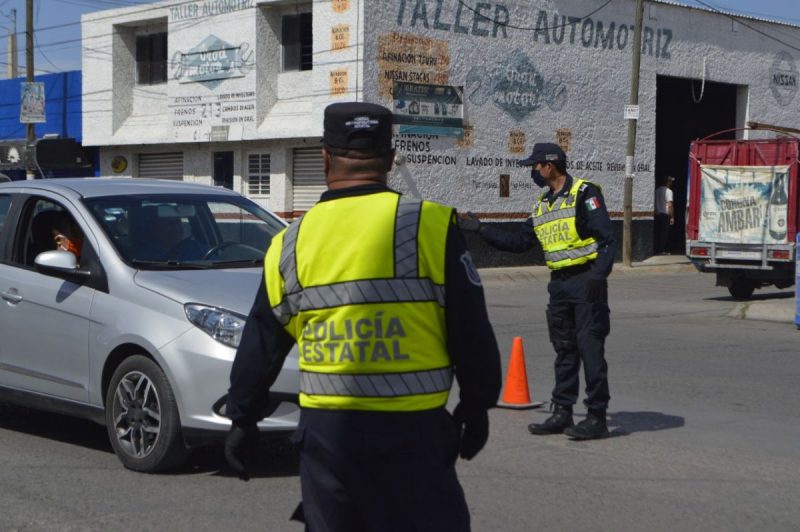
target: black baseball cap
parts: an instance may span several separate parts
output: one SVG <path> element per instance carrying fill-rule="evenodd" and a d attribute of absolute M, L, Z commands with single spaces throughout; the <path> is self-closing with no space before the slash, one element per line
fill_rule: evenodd
<path fill-rule="evenodd" d="M 518 161 L 519 166 L 533 166 L 538 163 L 555 162 L 566 162 L 567 158 L 565 153 L 558 144 L 550 143 L 538 143 L 534 145 L 532 154 L 526 159 Z"/>
<path fill-rule="evenodd" d="M 327 146 L 340 149 L 384 153 L 392 149 L 392 113 L 386 108 L 380 105 L 360 102 L 344 102 L 331 104 L 326 107 L 324 113 L 324 130 L 322 142 Z"/>

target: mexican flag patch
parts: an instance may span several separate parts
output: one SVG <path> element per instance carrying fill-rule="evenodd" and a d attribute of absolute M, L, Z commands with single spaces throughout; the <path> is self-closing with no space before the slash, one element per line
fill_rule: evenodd
<path fill-rule="evenodd" d="M 600 203 L 598 198 L 597 197 L 593 197 L 586 200 L 585 199 L 585 204 L 588 210 L 591 211 L 598 209 L 600 207 Z"/>

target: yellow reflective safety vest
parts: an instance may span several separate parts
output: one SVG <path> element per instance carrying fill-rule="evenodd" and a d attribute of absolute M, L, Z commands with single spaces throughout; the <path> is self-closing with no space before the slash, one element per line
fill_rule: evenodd
<path fill-rule="evenodd" d="M 452 364 L 447 349 L 445 314 L 445 254 L 448 229 L 455 214 L 451 207 L 404 197 L 389 191 L 319 202 L 301 218 L 274 238 L 265 258 L 265 281 L 274 315 L 298 344 L 301 375 L 300 405 L 305 408 L 383 411 L 419 411 L 445 406 L 452 383 Z"/>
<path fill-rule="evenodd" d="M 534 231 L 543 249 L 546 263 L 550 269 L 556 270 L 586 263 L 597 258 L 597 243 L 593 236 L 582 240 L 578 234 L 576 225 L 577 203 L 577 197 L 581 186 L 588 181 L 576 179 L 573 183 L 568 195 L 558 197 L 551 205 L 546 199 L 546 192 L 533 205 L 533 225 Z"/>

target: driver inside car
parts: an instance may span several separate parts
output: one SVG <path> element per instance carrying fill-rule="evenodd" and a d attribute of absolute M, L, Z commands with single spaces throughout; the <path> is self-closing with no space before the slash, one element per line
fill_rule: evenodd
<path fill-rule="evenodd" d="M 137 223 L 131 226 L 131 239 L 135 247 L 134 254 L 137 259 L 151 261 L 177 260 L 178 261 L 201 260 L 209 248 L 191 236 L 184 238 L 182 217 L 176 216 L 158 216 L 154 209 L 148 209 L 143 211 L 137 219 Z"/>
<path fill-rule="evenodd" d="M 51 229 L 55 245 L 55 250 L 68 251 L 74 254 L 79 263 L 84 239 L 83 233 L 74 220 L 67 212 L 59 212 L 54 216 L 53 225 Z"/>

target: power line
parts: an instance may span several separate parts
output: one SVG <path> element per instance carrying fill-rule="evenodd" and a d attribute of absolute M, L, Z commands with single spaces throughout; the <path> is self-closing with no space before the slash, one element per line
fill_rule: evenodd
<path fill-rule="evenodd" d="M 727 17 L 763 36 L 790 48 L 796 51 L 800 51 L 800 47 L 795 46 L 754 27 L 744 22 L 742 18 L 722 11 L 707 3 L 701 0 L 694 0 L 699 4 L 711 10 L 716 13 Z"/>
<path fill-rule="evenodd" d="M 498 26 L 525 31 L 544 31 L 562 28 L 586 19 L 600 11 L 610 4 L 614 0 L 608 0 L 603 4 L 589 13 L 581 17 L 569 17 L 572 21 L 564 24 L 547 27 L 527 27 L 511 25 L 506 20 L 505 22 L 491 18 L 481 13 L 474 8 L 468 5 L 462 0 L 456 0 L 459 4 L 475 14 L 477 16 Z"/>

